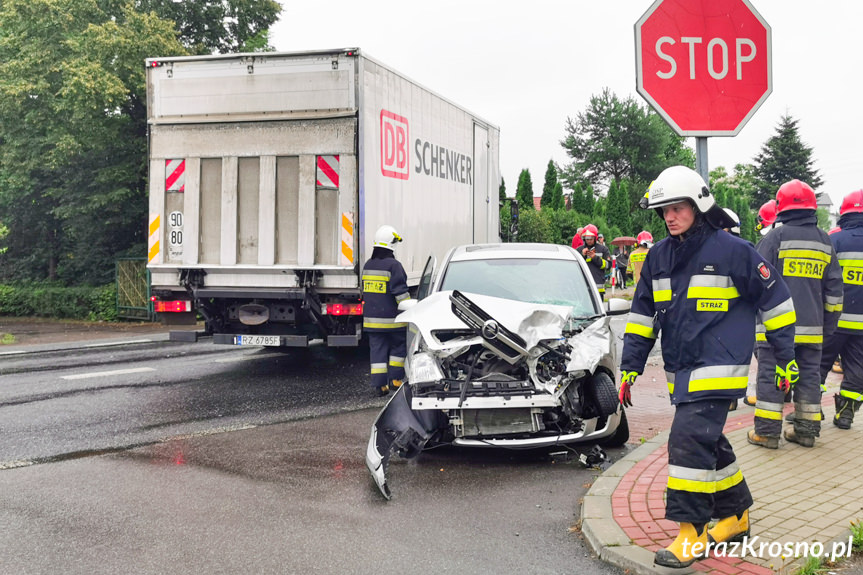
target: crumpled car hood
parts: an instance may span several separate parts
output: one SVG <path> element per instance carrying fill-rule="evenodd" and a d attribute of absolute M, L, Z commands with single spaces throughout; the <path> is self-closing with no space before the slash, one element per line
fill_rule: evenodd
<path fill-rule="evenodd" d="M 523 338 L 529 351 L 541 341 L 562 338 L 571 310 L 570 306 L 528 303 L 465 292 L 469 298 L 500 323 Z M 451 342 L 441 342 L 433 335 L 433 331 L 465 329 L 466 325 L 453 313 L 450 298 L 452 291 L 443 291 L 431 295 L 397 317 L 396 321 L 409 323 L 415 326 L 430 351 L 442 351 L 477 343 L 482 339 L 478 336 L 468 340 L 462 339 Z M 604 316 L 589 323 L 583 330 L 568 339 L 573 348 L 568 365 L 568 371 L 584 370 L 593 372 L 599 364 L 604 354 L 614 350 L 608 316 Z"/>
<path fill-rule="evenodd" d="M 528 349 L 533 348 L 539 340 L 559 338 L 563 327 L 570 312 L 570 306 L 547 305 L 528 303 L 465 292 L 468 297 L 498 321 L 525 339 Z M 430 349 L 446 349 L 447 345 L 439 343 L 432 335 L 432 331 L 462 329 L 467 326 L 453 313 L 450 298 L 452 291 L 443 291 L 431 295 L 397 317 L 395 321 L 411 323 L 416 326 Z M 463 341 L 458 345 L 464 345 Z"/>

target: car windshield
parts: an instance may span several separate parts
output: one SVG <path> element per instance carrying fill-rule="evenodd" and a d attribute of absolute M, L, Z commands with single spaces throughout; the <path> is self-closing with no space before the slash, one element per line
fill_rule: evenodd
<path fill-rule="evenodd" d="M 598 312 L 591 297 L 589 285 L 578 263 L 571 260 L 529 258 L 531 259 L 492 259 L 449 262 L 442 283 L 441 290 L 456 290 L 531 303 L 571 306 L 573 317 L 592 316 Z"/>

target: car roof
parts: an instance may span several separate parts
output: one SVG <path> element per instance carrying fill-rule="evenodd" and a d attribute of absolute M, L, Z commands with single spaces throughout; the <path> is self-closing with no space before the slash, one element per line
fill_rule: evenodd
<path fill-rule="evenodd" d="M 505 243 L 501 244 L 468 244 L 455 247 L 449 261 L 468 261 L 472 260 L 524 258 L 545 259 L 577 260 L 575 251 L 568 246 L 552 244 L 536 243 Z"/>

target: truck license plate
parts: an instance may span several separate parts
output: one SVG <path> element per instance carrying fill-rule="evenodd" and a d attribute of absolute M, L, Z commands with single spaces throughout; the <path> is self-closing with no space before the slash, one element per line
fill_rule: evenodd
<path fill-rule="evenodd" d="M 279 336 L 244 335 L 235 336 L 235 341 L 236 345 L 263 346 L 280 346 L 280 340 Z"/>

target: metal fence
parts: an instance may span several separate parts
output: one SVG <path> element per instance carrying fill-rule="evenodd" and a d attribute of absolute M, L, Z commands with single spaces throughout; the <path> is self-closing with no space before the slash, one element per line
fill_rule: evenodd
<path fill-rule="evenodd" d="M 150 297 L 150 273 L 146 266 L 146 258 L 119 258 L 116 263 L 117 309 L 119 318 L 154 321 L 155 315 Z"/>

